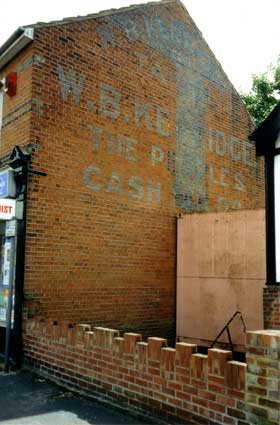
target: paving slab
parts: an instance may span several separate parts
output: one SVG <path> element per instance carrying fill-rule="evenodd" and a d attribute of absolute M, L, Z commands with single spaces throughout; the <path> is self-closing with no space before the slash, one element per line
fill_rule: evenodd
<path fill-rule="evenodd" d="M 39 377 L 29 371 L 24 370 L 17 373 L 10 373 L 8 374 L 0 373 L 0 421 L 1 425 L 119 425 L 123 424 L 136 425 L 152 424 L 156 422 L 147 421 L 137 418 L 119 410 L 106 406 L 101 403 L 89 400 L 62 388 Z"/>

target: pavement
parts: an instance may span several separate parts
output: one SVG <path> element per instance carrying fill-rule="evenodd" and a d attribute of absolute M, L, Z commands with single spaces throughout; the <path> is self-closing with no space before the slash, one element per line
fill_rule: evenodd
<path fill-rule="evenodd" d="M 107 406 L 95 401 L 89 400 L 62 388 L 39 377 L 29 371 L 24 370 L 17 373 L 10 373 L 8 374 L 0 373 L 0 425 L 119 425 L 123 424 L 136 425 L 152 424 L 153 423 L 129 415 L 125 412 Z"/>

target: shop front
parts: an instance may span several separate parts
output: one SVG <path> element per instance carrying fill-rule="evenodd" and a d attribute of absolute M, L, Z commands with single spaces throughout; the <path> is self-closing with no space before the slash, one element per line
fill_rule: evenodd
<path fill-rule="evenodd" d="M 21 355 L 21 314 L 24 261 L 24 238 L 25 220 L 23 215 L 26 184 L 25 171 L 23 171 L 23 157 L 19 158 L 19 153 L 15 147 L 9 159 L 0 172 L 0 282 L 0 362 L 6 373 L 12 368 L 18 368 L 20 363 Z"/>

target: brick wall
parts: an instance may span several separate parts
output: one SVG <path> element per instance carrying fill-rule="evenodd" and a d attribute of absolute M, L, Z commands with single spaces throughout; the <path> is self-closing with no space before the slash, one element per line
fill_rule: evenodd
<path fill-rule="evenodd" d="M 24 345 L 26 362 L 39 373 L 70 389 L 81 391 L 88 396 L 119 405 L 135 413 L 160 417 L 176 423 L 212 424 L 210 423 L 241 425 L 258 424 L 275 425 L 279 423 L 279 359 L 280 331 L 263 331 L 249 332 L 247 339 L 247 352 L 248 374 L 246 363 L 232 361 L 232 352 L 218 349 L 209 349 L 207 355 L 197 353 L 197 345 L 177 342 L 175 349 L 168 347 L 166 339 L 149 337 L 147 342 L 142 341 L 142 334 L 124 333 L 121 337 L 118 330 L 96 327 L 92 331 L 89 325 L 72 325 L 66 322 L 44 321 L 38 318 L 27 322 Z"/>
<path fill-rule="evenodd" d="M 265 329 L 280 329 L 280 290 L 279 286 L 275 285 L 268 285 L 264 288 L 263 293 L 264 315 L 264 325 Z"/>
<path fill-rule="evenodd" d="M 25 145 L 30 142 L 31 128 L 32 128 L 31 117 L 39 112 L 39 100 L 32 97 L 32 68 L 37 59 L 33 52 L 33 45 L 27 47 L 24 51 L 20 52 L 18 56 L 5 69 L 0 71 L 0 79 L 10 72 L 17 72 L 17 95 L 10 97 L 4 93 L 3 98 L 2 125 L 0 133 L 0 152 L 1 160 L 5 155 L 9 154 L 15 145 Z"/>
<path fill-rule="evenodd" d="M 178 213 L 225 211 L 263 208 L 263 161 L 255 159 L 254 146 L 246 140 L 252 129 L 252 123 L 238 95 L 183 6 L 178 1 L 164 1 L 153 5 L 144 5 L 117 12 L 108 12 L 94 17 L 34 26 L 35 34 L 34 42 L 6 69 L 12 71 L 20 67 L 21 76 L 16 97 L 4 101 L 4 123 L 9 113 L 8 102 L 12 102 L 15 111 L 27 101 L 33 105 L 28 115 L 18 117 L 10 131 L 4 129 L 2 155 L 15 144 L 23 145 L 30 141 L 38 147 L 32 158 L 33 168 L 47 173 L 47 177 L 31 176 L 29 186 L 25 279 L 26 315 L 33 315 L 33 308 L 45 315 L 79 322 L 84 321 L 168 337 L 174 336 L 175 322 L 176 248 L 176 217 Z M 25 86 L 30 80 L 32 84 L 26 92 Z"/>
<path fill-rule="evenodd" d="M 248 367 L 245 392 L 246 396 L 245 399 L 246 403 L 247 419 L 250 424 L 280 424 L 280 344 L 280 330 L 267 330 L 261 331 L 248 332 L 247 337 L 247 348 L 246 359 Z"/>

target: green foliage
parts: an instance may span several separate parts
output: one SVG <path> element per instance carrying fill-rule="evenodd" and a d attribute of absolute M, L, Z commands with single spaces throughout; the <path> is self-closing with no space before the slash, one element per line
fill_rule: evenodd
<path fill-rule="evenodd" d="M 252 75 L 252 87 L 251 91 L 247 94 L 242 93 L 241 96 L 249 112 L 253 118 L 257 126 L 266 118 L 279 101 L 280 85 L 280 55 L 279 57 L 276 66 L 270 65 L 265 73 L 258 75 Z"/>

